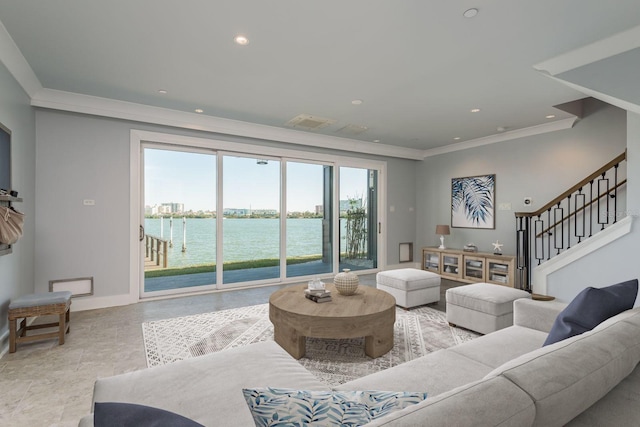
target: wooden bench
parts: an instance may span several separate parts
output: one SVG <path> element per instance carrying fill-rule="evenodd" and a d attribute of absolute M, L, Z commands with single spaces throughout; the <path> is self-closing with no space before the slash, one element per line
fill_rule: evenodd
<path fill-rule="evenodd" d="M 16 350 L 16 344 L 31 341 L 58 338 L 59 345 L 63 345 L 65 340 L 65 334 L 69 332 L 71 297 L 72 293 L 68 291 L 61 291 L 59 292 L 41 293 L 22 296 L 10 302 L 8 314 L 10 334 L 10 347 L 9 352 L 13 354 Z M 27 319 L 31 317 L 45 316 L 46 315 L 59 315 L 59 322 L 33 325 L 27 325 Z M 58 327 L 58 331 L 30 335 L 26 335 L 28 330 Z M 19 325 L 19 329 L 17 323 L 18 319 L 22 319 Z"/>

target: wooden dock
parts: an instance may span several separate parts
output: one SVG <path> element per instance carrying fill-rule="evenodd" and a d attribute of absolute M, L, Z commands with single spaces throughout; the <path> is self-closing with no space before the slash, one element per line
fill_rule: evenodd
<path fill-rule="evenodd" d="M 161 270 L 165 268 L 161 265 L 158 265 L 155 260 L 151 260 L 150 258 L 146 257 L 145 256 L 144 271 L 146 271 Z"/>

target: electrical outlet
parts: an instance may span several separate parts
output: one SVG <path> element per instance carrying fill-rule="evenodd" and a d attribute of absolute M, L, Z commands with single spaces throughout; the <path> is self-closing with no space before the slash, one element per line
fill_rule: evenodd
<path fill-rule="evenodd" d="M 499 203 L 498 206 L 498 210 L 502 210 L 504 211 L 511 210 L 511 204 L 510 202 L 506 202 L 504 203 Z"/>
<path fill-rule="evenodd" d="M 84 199 L 83 201 L 83 205 L 86 206 L 94 206 L 95 204 L 95 200 L 91 199 Z"/>

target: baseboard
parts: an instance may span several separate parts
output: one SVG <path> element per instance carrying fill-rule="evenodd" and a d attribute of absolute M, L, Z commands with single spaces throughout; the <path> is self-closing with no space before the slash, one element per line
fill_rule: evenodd
<path fill-rule="evenodd" d="M 132 304 L 137 302 L 137 300 L 133 300 L 129 294 L 125 294 L 121 295 L 117 295 L 104 297 L 81 297 L 72 299 L 71 311 L 73 312 L 97 309 L 121 306 Z"/>
<path fill-rule="evenodd" d="M 0 360 L 9 350 L 9 330 L 6 330 L 0 337 L 0 345 L 1 343 L 0 352 Z M 5 345 L 5 341 L 6 339 L 6 343 Z"/>

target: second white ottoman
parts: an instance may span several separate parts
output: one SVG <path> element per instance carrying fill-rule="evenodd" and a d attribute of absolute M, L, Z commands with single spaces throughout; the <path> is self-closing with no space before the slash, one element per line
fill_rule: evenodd
<path fill-rule="evenodd" d="M 396 304 L 404 308 L 409 308 L 440 301 L 440 276 L 436 273 L 410 268 L 406 268 L 379 272 L 376 276 L 376 284 L 378 289 L 383 290 L 394 296 L 396 300 Z"/>
<path fill-rule="evenodd" d="M 520 298 L 532 298 L 528 292 L 500 285 L 485 283 L 478 283 L 446 289 L 446 318 L 449 323 L 458 326 L 485 334 L 513 325 L 513 301 Z"/>

